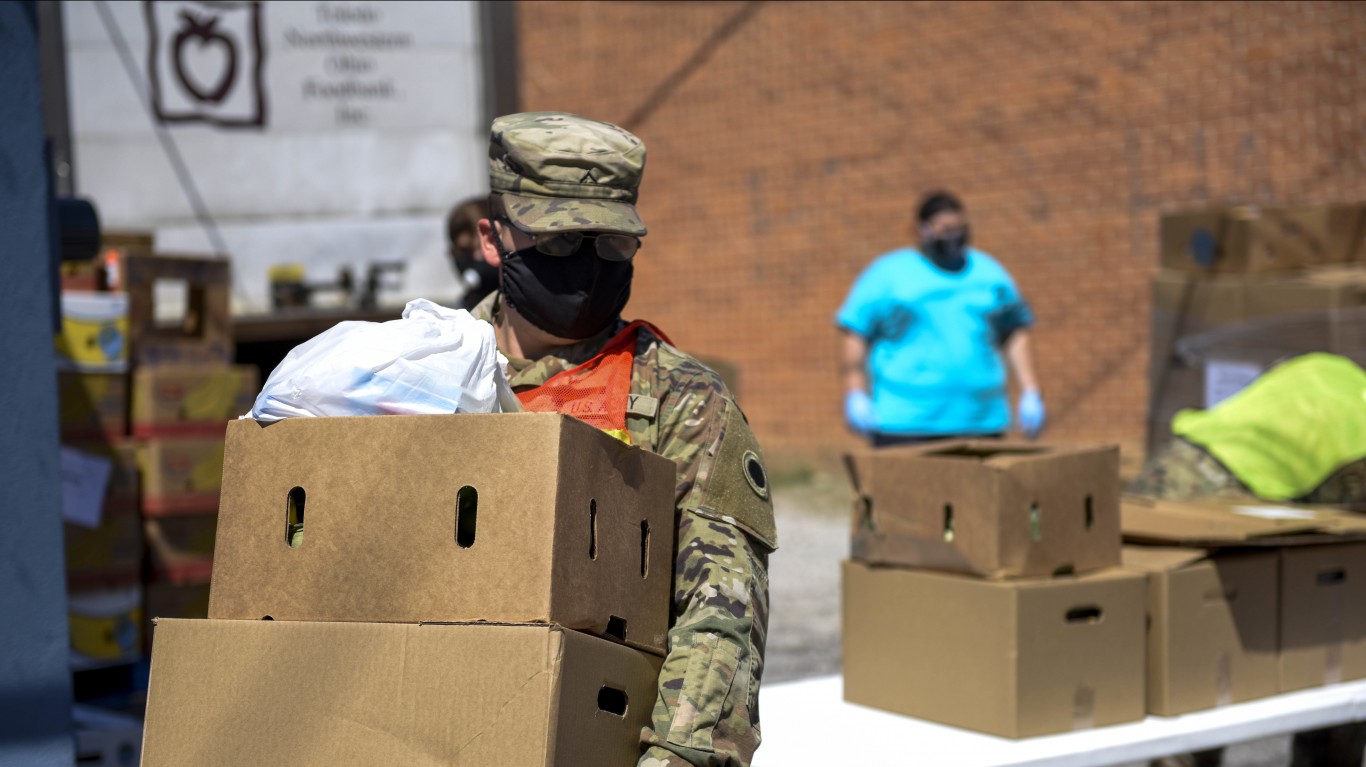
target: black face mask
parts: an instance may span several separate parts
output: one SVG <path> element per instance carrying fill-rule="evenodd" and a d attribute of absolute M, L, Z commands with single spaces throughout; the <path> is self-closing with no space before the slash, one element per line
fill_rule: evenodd
<path fill-rule="evenodd" d="M 502 291 L 510 306 L 535 326 L 558 338 L 574 340 L 586 339 L 601 331 L 619 315 L 629 299 L 633 268 L 632 261 L 606 261 L 596 256 L 596 243 L 586 238 L 578 252 L 566 257 L 544 255 L 532 247 L 502 255 Z"/>
<path fill-rule="evenodd" d="M 926 255 L 940 268 L 946 271 L 953 272 L 961 271 L 966 265 L 966 250 L 969 239 L 969 233 L 966 228 L 961 232 L 947 238 L 928 240 L 925 247 Z"/>

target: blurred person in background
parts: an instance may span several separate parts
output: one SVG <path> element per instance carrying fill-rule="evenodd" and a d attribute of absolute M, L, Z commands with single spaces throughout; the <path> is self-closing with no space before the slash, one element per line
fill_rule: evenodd
<path fill-rule="evenodd" d="M 768 614 L 768 556 L 777 547 L 770 488 L 760 449 L 743 414 L 718 375 L 675 347 L 654 325 L 620 318 L 630 295 L 634 258 L 646 229 L 634 205 L 645 162 L 645 146 L 637 137 L 616 126 L 565 113 L 541 112 L 501 116 L 491 126 L 489 217 L 477 223 L 483 260 L 500 271 L 499 287 L 472 311 L 493 324 L 499 349 L 508 359 L 511 385 L 528 411 L 570 413 L 621 439 L 670 459 L 677 467 L 675 508 L 677 522 L 668 649 L 659 677 L 651 727 L 642 731 L 639 767 L 746 767 L 759 744 L 758 693 L 762 674 Z"/>
<path fill-rule="evenodd" d="M 1366 372 L 1346 357 L 1317 353 L 1293 358 L 1269 370 L 1242 391 L 1207 410 L 1183 410 L 1172 420 L 1173 440 L 1150 459 L 1128 489 L 1130 493 L 1169 500 L 1210 499 L 1281 501 L 1338 505 L 1358 509 L 1366 507 Z M 1361 767 L 1366 749 L 1366 723 L 1356 723 L 1297 733 L 1292 740 L 1292 767 Z M 1154 767 L 1217 767 L 1223 763 L 1222 749 L 1155 760 Z"/>
<path fill-rule="evenodd" d="M 466 200 L 453 207 L 446 218 L 446 229 L 449 255 L 457 278 L 464 290 L 459 307 L 468 310 L 472 309 L 490 293 L 498 288 L 498 269 L 485 261 L 480 251 L 478 225 L 481 220 L 488 218 L 487 197 L 479 197 Z"/>
<path fill-rule="evenodd" d="M 903 247 L 880 256 L 857 279 L 835 319 L 843 334 L 843 371 L 846 388 L 845 415 L 849 427 L 878 447 L 957 437 L 1003 435 L 1010 426 L 1006 364 L 1011 368 L 1022 392 L 1016 412 L 1019 429 L 1029 439 L 1037 438 L 1045 424 L 1045 408 L 1034 371 L 1030 343 L 1033 314 L 1008 272 L 987 253 L 969 246 L 970 231 L 964 205 L 951 194 L 940 192 L 929 195 L 919 207 L 915 230 L 920 247 Z"/>

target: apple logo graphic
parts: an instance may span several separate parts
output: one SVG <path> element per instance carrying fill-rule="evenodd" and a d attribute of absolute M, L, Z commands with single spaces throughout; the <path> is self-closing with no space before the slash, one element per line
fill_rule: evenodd
<path fill-rule="evenodd" d="M 217 28 L 219 17 L 197 18 L 183 10 L 179 15 L 182 24 L 172 40 L 172 68 L 176 77 L 187 93 L 193 96 L 198 102 L 221 103 L 231 91 L 237 77 L 238 52 L 236 42 Z M 213 63 L 218 63 L 216 81 L 211 78 L 201 79 L 200 75 L 206 71 L 211 74 L 214 70 Z M 187 62 L 188 45 L 191 41 L 195 42 L 194 51 L 195 57 Z M 210 59 L 209 65 L 199 64 L 206 58 Z M 222 52 L 217 56 L 212 56 L 215 49 Z"/>

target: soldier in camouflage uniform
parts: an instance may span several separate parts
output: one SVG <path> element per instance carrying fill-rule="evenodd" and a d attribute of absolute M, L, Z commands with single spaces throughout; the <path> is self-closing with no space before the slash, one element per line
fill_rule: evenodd
<path fill-rule="evenodd" d="M 758 700 L 768 615 L 767 557 L 777 547 L 770 492 L 761 452 L 744 416 L 717 374 L 644 328 L 637 335 L 626 421 L 631 442 L 673 460 L 677 466 L 677 539 L 668 650 L 660 676 L 652 729 L 643 730 L 640 767 L 748 765 L 760 741 Z M 488 296 L 472 313 L 494 324 L 500 348 L 509 359 L 512 387 L 522 393 L 594 357 L 621 330 L 619 285 L 596 283 L 588 293 L 589 304 L 564 311 L 551 274 L 517 264 L 566 244 L 555 233 L 586 233 L 577 251 L 559 261 L 611 274 L 624 242 L 603 235 L 641 237 L 646 233 L 633 205 L 645 158 L 644 145 L 633 135 L 613 125 L 561 113 L 529 113 L 500 117 L 493 123 L 490 149 L 491 217 L 479 224 L 485 259 L 501 267 L 504 291 Z M 583 318 L 605 310 L 592 301 L 606 301 L 606 322 L 585 335 Z"/>

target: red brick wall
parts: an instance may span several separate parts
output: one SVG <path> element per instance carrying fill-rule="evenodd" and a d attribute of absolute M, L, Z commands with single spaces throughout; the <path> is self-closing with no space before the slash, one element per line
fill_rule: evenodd
<path fill-rule="evenodd" d="M 739 364 L 742 402 L 764 445 L 777 452 L 837 449 L 852 443 L 842 426 L 837 334 L 831 319 L 855 276 L 876 255 L 908 241 L 911 208 L 927 190 L 947 187 L 967 203 L 976 242 L 1011 270 L 1039 317 L 1035 352 L 1055 438 L 1138 441 L 1144 431 L 1149 303 L 1147 280 L 1156 269 L 1158 213 L 1164 209 L 1219 202 L 1263 203 L 1366 198 L 1366 3 L 902 3 L 538 2 L 519 7 L 520 69 L 524 109 L 568 110 L 624 125 L 647 141 L 649 158 L 640 207 L 649 229 L 628 314 L 653 319 L 686 350 Z"/>

